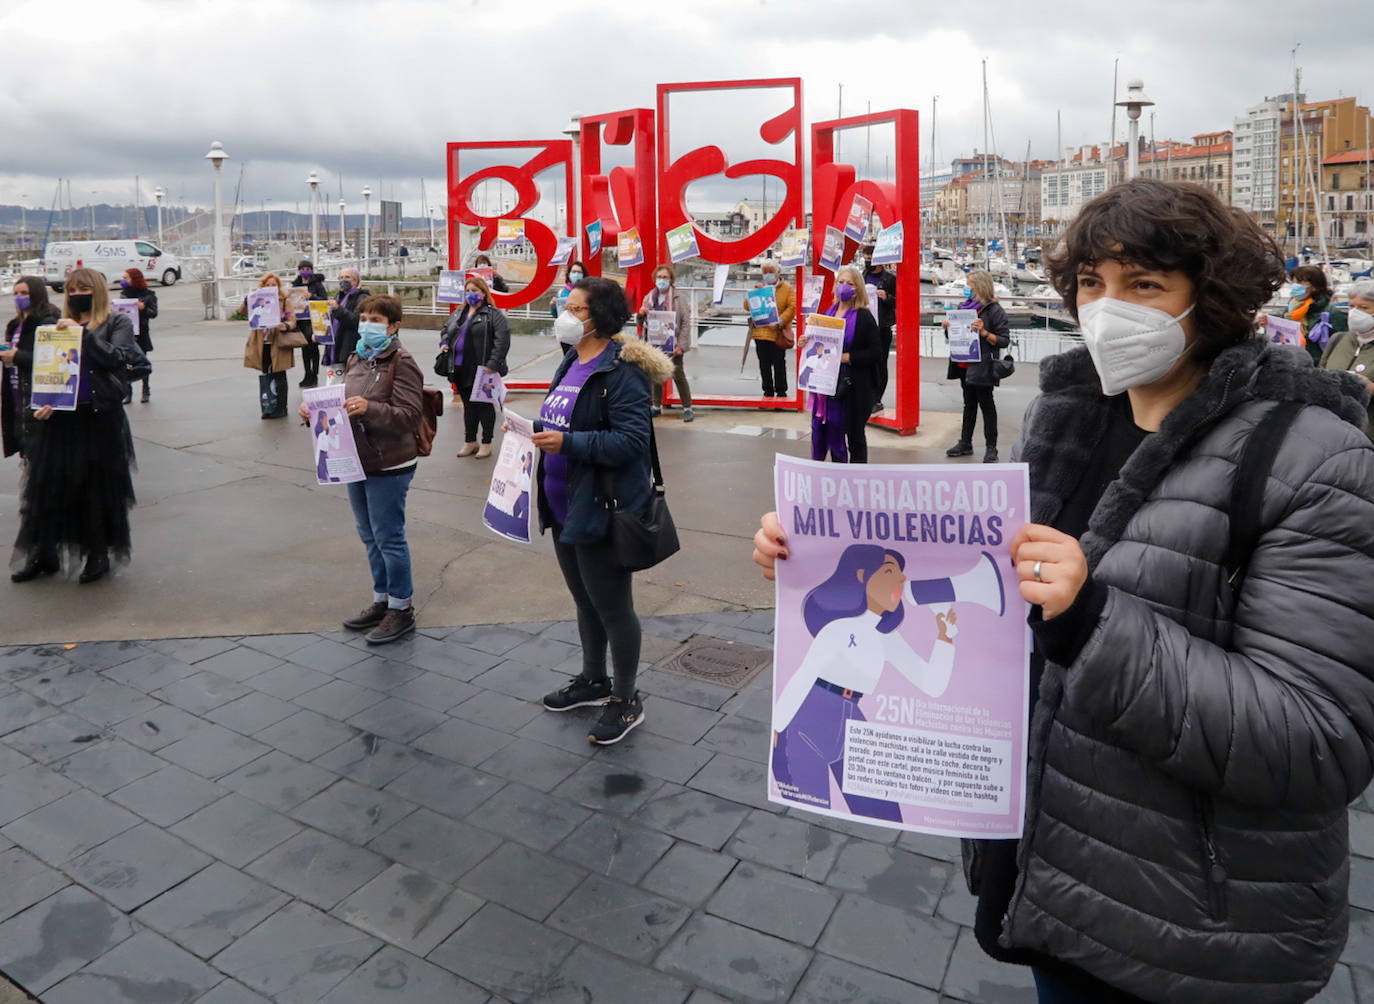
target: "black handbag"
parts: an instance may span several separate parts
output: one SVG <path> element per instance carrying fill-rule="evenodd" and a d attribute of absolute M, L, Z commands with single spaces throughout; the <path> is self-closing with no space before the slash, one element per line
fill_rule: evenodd
<path fill-rule="evenodd" d="M 660 464 L 652 424 L 650 442 L 653 479 L 653 492 L 647 509 L 643 516 L 620 508 L 614 492 L 614 478 L 611 469 L 601 468 L 602 495 L 604 504 L 611 512 L 608 538 L 617 564 L 630 572 L 648 569 L 662 562 L 680 549 L 678 534 L 666 501 Z"/>
<path fill-rule="evenodd" d="M 124 375 L 125 379 L 130 383 L 145 379 L 151 375 L 153 367 L 142 347 L 135 343 L 128 345 L 119 346 L 119 355 L 126 368 Z"/>
<path fill-rule="evenodd" d="M 1000 380 L 1009 378 L 1015 371 L 1015 361 L 1009 356 L 1003 356 L 993 360 L 993 367 L 995 376 Z"/>
<path fill-rule="evenodd" d="M 452 375 L 451 352 L 447 349 L 443 349 L 435 356 L 434 371 L 437 376 L 447 379 Z"/>

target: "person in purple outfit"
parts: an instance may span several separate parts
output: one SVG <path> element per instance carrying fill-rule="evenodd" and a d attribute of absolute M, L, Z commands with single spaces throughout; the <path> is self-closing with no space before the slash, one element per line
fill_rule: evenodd
<path fill-rule="evenodd" d="M 845 320 L 845 331 L 839 381 L 834 396 L 811 394 L 812 426 L 812 460 L 824 460 L 828 457 L 838 463 L 867 463 L 866 424 L 871 413 L 875 390 L 873 375 L 882 356 L 882 348 L 877 322 L 868 308 L 868 301 L 861 272 L 854 266 L 845 266 L 836 272 L 835 303 L 824 313 Z M 798 343 L 804 348 L 807 340 L 804 334 Z"/>
<path fill-rule="evenodd" d="M 953 669 L 957 614 L 945 603 L 935 608 L 938 637 L 928 658 L 919 655 L 896 629 L 905 617 L 904 600 L 919 603 L 905 574 L 905 557 L 898 552 L 869 544 L 853 544 L 844 551 L 832 575 L 809 592 L 803 603 L 804 622 L 814 640 L 796 673 L 790 678 L 777 699 L 774 721 L 787 723 L 775 734 L 772 765 L 782 798 L 802 804 L 830 808 L 831 775 L 839 782 L 843 779 L 845 722 L 867 720 L 858 706 L 866 694 L 874 693 L 886 666 L 891 665 L 927 696 L 938 699 L 947 689 Z M 855 814 L 896 822 L 902 819 L 896 802 L 844 793 L 845 804 Z"/>

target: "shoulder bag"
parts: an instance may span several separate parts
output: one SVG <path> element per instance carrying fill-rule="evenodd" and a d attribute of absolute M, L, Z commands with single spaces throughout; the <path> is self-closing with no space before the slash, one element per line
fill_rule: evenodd
<path fill-rule="evenodd" d="M 608 538 L 617 564 L 631 572 L 648 569 L 660 563 L 681 549 L 678 534 L 667 505 L 655 436 L 651 425 L 650 443 L 653 479 L 653 490 L 650 502 L 644 515 L 621 509 L 615 496 L 613 470 L 603 467 L 600 474 L 604 504 L 611 512 Z"/>

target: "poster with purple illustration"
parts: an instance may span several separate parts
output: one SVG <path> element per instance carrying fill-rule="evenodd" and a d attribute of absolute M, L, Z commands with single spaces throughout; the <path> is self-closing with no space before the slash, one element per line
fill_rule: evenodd
<path fill-rule="evenodd" d="M 530 543 L 530 514 L 537 450 L 532 442 L 533 428 L 531 421 L 507 410 L 503 425 L 504 431 L 498 460 L 492 475 L 488 498 L 484 508 L 483 524 L 503 538 L 522 543 Z"/>
<path fill-rule="evenodd" d="M 820 275 L 808 275 L 804 281 L 801 300 L 801 308 L 803 313 L 812 313 L 818 310 L 824 289 L 825 277 Z"/>
<path fill-rule="evenodd" d="M 770 801 L 832 816 L 945 836 L 1000 839 L 1021 836 L 1029 697 L 1029 631 L 1007 545 L 1028 516 L 1028 477 L 1025 465 L 867 465 L 860 469 L 780 456 L 774 469 L 777 510 L 787 535 L 789 558 L 777 564 L 773 731 L 768 787 Z"/>
<path fill-rule="evenodd" d="M 470 399 L 474 402 L 482 402 L 494 404 L 499 410 L 504 410 L 504 403 L 506 396 L 506 388 L 500 374 L 495 371 L 479 365 L 475 373 L 472 393 Z"/>
<path fill-rule="evenodd" d="M 252 330 L 263 330 L 278 327 L 282 322 L 282 301 L 278 287 L 269 286 L 251 290 L 246 297 L 248 322 Z"/>
<path fill-rule="evenodd" d="M 136 335 L 140 328 L 139 311 L 139 300 L 135 298 L 115 298 L 110 300 L 110 308 L 112 313 L 121 313 L 129 318 L 133 326 L 133 330 Z"/>
<path fill-rule="evenodd" d="M 824 241 L 818 263 L 822 267 L 833 272 L 841 266 L 845 240 L 845 233 L 833 227 L 826 227 Z"/>
<path fill-rule="evenodd" d="M 1266 320 L 1266 327 L 1272 342 L 1285 345 L 1302 346 L 1304 342 L 1301 321 L 1291 320 L 1270 315 Z"/>
<path fill-rule="evenodd" d="M 321 387 L 306 388 L 302 392 L 302 400 L 309 413 L 308 421 L 312 434 L 317 483 L 321 485 L 350 483 L 365 480 L 366 476 L 359 459 L 350 421 L 344 407 L 346 392 L 340 383 Z"/>

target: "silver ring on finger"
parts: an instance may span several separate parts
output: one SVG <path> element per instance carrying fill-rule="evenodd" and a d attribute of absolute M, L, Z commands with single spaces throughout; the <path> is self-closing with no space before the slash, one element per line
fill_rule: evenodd
<path fill-rule="evenodd" d="M 1032 575 L 1037 581 L 1044 582 L 1042 574 L 1043 562 L 1041 559 L 1034 562 L 1032 570 Z"/>

